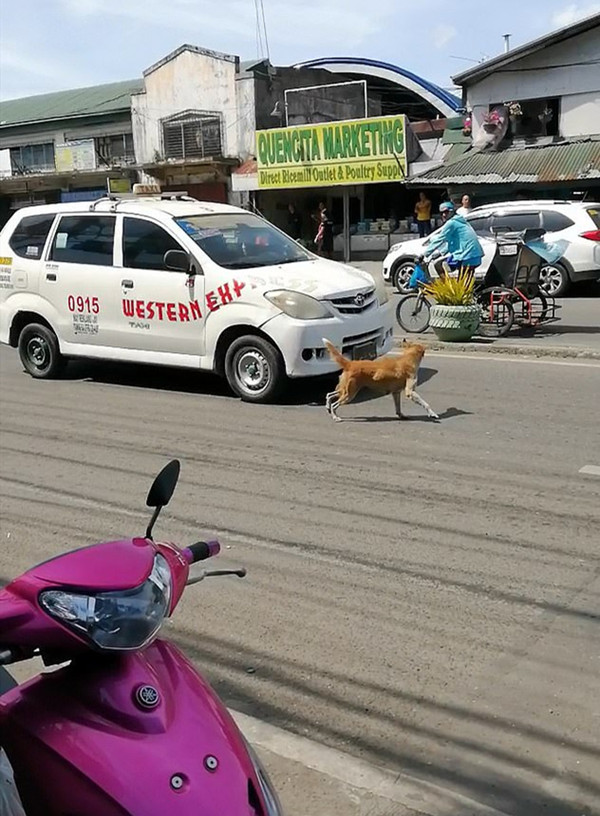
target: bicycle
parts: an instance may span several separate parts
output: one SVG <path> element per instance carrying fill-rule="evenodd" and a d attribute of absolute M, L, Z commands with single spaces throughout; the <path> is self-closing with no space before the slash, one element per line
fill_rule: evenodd
<path fill-rule="evenodd" d="M 555 299 L 544 296 L 539 289 L 540 260 L 538 255 L 525 244 L 526 233 L 515 235 L 497 236 L 497 252 L 494 261 L 484 279 L 475 288 L 474 296 L 481 309 L 481 319 L 478 331 L 479 336 L 497 338 L 506 336 L 516 320 L 522 327 L 534 329 L 542 323 L 557 320 Z M 418 291 L 410 294 L 401 299 L 396 308 L 396 318 L 400 326 L 408 333 L 423 333 L 429 326 L 431 304 L 425 291 L 426 282 L 418 281 Z M 520 314 L 515 314 L 515 306 L 521 308 Z M 448 266 L 444 265 L 447 274 L 452 272 Z"/>

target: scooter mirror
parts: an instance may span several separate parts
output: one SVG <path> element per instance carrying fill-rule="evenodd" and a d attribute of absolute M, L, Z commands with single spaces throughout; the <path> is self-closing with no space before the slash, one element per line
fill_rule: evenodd
<path fill-rule="evenodd" d="M 149 491 L 146 502 L 146 506 L 157 508 L 166 506 L 172 498 L 180 473 L 180 462 L 177 460 L 171 460 L 161 471 L 155 479 Z"/>

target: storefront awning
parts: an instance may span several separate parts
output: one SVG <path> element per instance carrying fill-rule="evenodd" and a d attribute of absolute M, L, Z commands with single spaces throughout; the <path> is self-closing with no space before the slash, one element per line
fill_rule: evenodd
<path fill-rule="evenodd" d="M 593 180 L 600 179 L 600 134 L 580 139 L 540 145 L 516 146 L 497 152 L 483 152 L 470 150 L 453 162 L 446 162 L 437 168 L 409 179 L 409 186 L 437 186 L 485 184 L 530 184 Z"/>

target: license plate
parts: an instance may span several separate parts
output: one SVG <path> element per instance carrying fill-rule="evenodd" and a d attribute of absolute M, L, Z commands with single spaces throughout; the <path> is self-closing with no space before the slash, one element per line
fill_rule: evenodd
<path fill-rule="evenodd" d="M 518 249 L 517 245 L 499 245 L 499 254 L 502 256 L 512 256 L 517 254 Z"/>
<path fill-rule="evenodd" d="M 377 358 L 377 348 L 376 341 L 373 340 L 354 346 L 353 351 L 353 360 L 371 360 Z"/>

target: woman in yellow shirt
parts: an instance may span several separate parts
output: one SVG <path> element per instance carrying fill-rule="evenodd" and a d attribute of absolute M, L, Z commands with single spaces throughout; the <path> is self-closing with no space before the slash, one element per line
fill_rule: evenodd
<path fill-rule="evenodd" d="M 430 234 L 431 230 L 431 212 L 432 204 L 426 195 L 422 190 L 419 194 L 419 199 L 416 204 L 414 211 L 417 221 L 419 236 L 422 238 Z"/>

